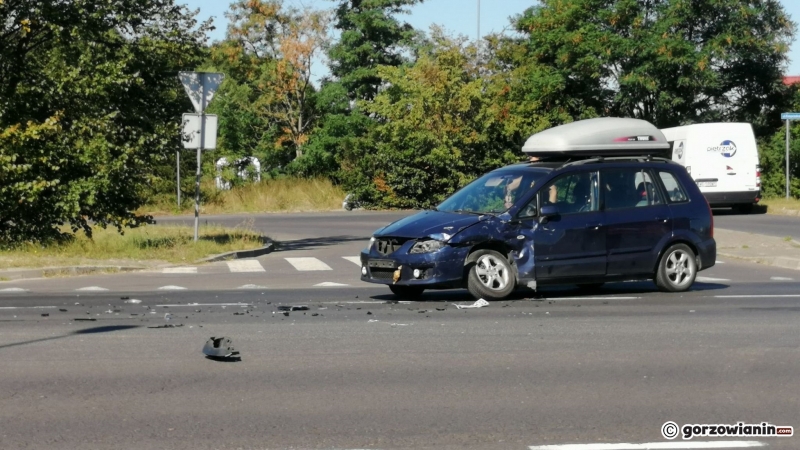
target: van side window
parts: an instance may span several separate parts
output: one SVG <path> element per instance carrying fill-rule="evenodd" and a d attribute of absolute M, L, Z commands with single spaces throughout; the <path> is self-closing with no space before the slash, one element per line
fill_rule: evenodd
<path fill-rule="evenodd" d="M 678 181 L 672 173 L 668 172 L 660 171 L 659 176 L 663 183 L 667 193 L 670 203 L 679 203 L 688 201 L 688 197 Z"/>
<path fill-rule="evenodd" d="M 612 210 L 645 207 L 664 203 L 661 194 L 648 171 L 634 168 L 625 168 L 623 169 L 611 169 L 603 170 L 601 174 L 603 190 L 605 201 L 605 210 Z"/>

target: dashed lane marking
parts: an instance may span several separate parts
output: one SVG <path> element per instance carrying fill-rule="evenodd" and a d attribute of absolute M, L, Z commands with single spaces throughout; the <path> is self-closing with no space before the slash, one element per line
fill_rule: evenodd
<path fill-rule="evenodd" d="M 59 307 L 57 306 L 33 306 L 29 307 L 0 307 L 0 310 L 8 310 L 27 309 L 55 309 Z"/>
<path fill-rule="evenodd" d="M 160 307 L 191 307 L 214 306 L 234 306 L 245 307 L 254 306 L 250 303 L 190 303 L 186 304 L 160 304 L 155 306 Z"/>
<path fill-rule="evenodd" d="M 251 284 L 247 284 L 245 285 L 240 286 L 236 289 L 267 289 L 267 287 L 266 286 Z"/>
<path fill-rule="evenodd" d="M 529 450 L 655 450 L 678 449 L 719 449 L 742 448 L 762 447 L 766 444 L 756 441 L 692 441 L 690 442 L 666 442 L 644 443 L 636 444 L 630 443 L 608 444 L 577 444 L 555 445 L 529 446 Z"/>
<path fill-rule="evenodd" d="M 247 273 L 262 272 L 266 272 L 263 266 L 256 260 L 235 260 L 233 261 L 227 261 L 226 263 L 229 268 L 230 272 L 235 273 Z"/>
<path fill-rule="evenodd" d="M 164 268 L 161 273 L 168 274 L 197 274 L 197 267 L 172 267 L 168 268 Z"/>
<path fill-rule="evenodd" d="M 158 290 L 187 290 L 187 288 L 179 286 L 171 285 L 167 285 L 169 286 L 163 286 L 158 288 Z"/>
<path fill-rule="evenodd" d="M 13 288 L 8 288 L 0 289 L 0 293 L 12 293 L 29 292 L 29 290 L 27 289 L 16 287 L 11 287 Z"/>
<path fill-rule="evenodd" d="M 97 286 L 88 286 L 90 287 L 85 287 L 76 289 L 76 291 L 108 291 L 109 289 Z"/>
<path fill-rule="evenodd" d="M 301 271 L 315 271 L 332 270 L 332 268 L 320 260 L 316 258 L 312 257 L 300 257 L 296 258 L 285 258 L 285 260 L 291 264 L 296 270 Z"/>
<path fill-rule="evenodd" d="M 716 278 L 708 277 L 704 277 L 698 276 L 697 278 L 696 276 L 696 281 L 708 283 L 721 282 L 729 282 L 732 280 L 728 279 Z"/>
<path fill-rule="evenodd" d="M 773 281 L 793 281 L 793 278 L 785 277 L 771 277 L 770 279 Z"/>
<path fill-rule="evenodd" d="M 359 256 L 344 256 L 346 257 L 341 257 L 359 266 L 361 266 L 361 260 Z"/>
<path fill-rule="evenodd" d="M 348 284 L 344 284 L 332 282 L 325 282 L 314 285 L 316 287 L 344 287 L 349 286 Z"/>
<path fill-rule="evenodd" d="M 777 295 L 763 294 L 751 294 L 747 295 L 721 295 L 713 296 L 716 298 L 800 298 L 800 294 Z"/>

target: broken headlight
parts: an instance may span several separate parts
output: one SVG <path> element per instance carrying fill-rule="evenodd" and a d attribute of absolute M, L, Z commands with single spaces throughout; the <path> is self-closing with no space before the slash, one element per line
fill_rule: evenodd
<path fill-rule="evenodd" d="M 420 241 L 416 242 L 409 252 L 409 253 L 413 254 L 426 253 L 432 253 L 438 251 L 446 245 L 444 242 L 437 240 L 429 239 L 431 240 Z"/>

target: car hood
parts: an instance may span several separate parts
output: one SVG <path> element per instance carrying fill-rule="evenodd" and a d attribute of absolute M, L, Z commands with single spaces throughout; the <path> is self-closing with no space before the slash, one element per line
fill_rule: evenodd
<path fill-rule="evenodd" d="M 444 233 L 452 236 L 465 229 L 490 217 L 489 215 L 480 215 L 461 213 L 456 213 L 437 211 L 424 211 L 399 220 L 377 231 L 374 236 L 388 236 L 406 238 L 421 238 L 440 233 Z"/>

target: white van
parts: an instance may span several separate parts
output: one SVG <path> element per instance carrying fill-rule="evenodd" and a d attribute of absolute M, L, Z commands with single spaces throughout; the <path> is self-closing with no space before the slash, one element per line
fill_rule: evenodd
<path fill-rule="evenodd" d="M 749 123 L 706 123 L 670 128 L 661 130 L 672 147 L 672 159 L 686 168 L 712 207 L 734 206 L 743 212 L 750 212 L 761 198 L 760 171 L 757 145 L 752 127 Z"/>

